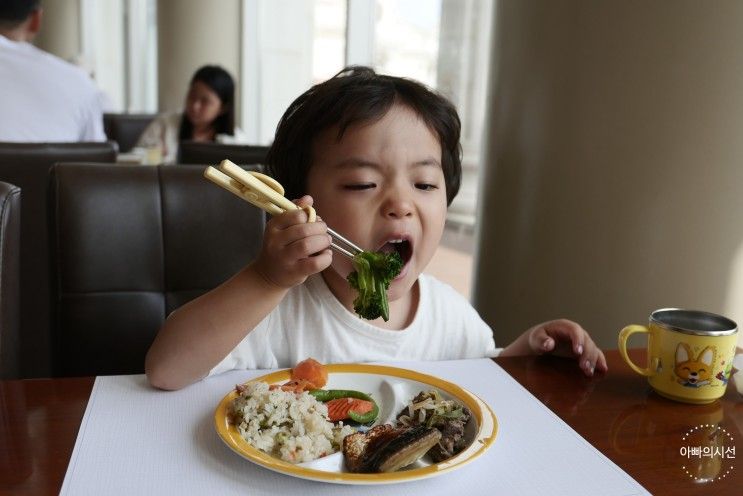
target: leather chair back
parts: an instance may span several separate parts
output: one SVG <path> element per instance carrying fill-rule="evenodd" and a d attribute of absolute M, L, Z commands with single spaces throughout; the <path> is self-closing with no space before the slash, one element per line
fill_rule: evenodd
<path fill-rule="evenodd" d="M 19 283 L 20 227 L 21 190 L 16 186 L 0 181 L 0 379 L 13 379 L 19 377 Z"/>
<path fill-rule="evenodd" d="M 115 162 L 117 150 L 115 142 L 93 143 L 0 143 L 0 180 L 15 184 L 22 189 L 20 284 L 21 313 L 19 322 L 23 330 L 20 346 L 21 377 L 43 377 L 51 374 L 49 331 L 50 327 L 49 254 L 47 212 L 47 195 L 49 179 L 49 170 L 54 163 L 70 161 L 81 162 Z"/>
<path fill-rule="evenodd" d="M 51 190 L 54 208 L 51 242 L 57 245 L 55 269 L 55 370 L 58 375 L 93 375 L 143 373 L 145 354 L 167 315 L 181 305 L 215 287 L 236 273 L 256 256 L 261 245 L 264 222 L 263 212 L 211 183 L 203 177 L 204 166 L 114 166 L 82 164 L 59 164 L 53 169 Z"/>
<path fill-rule="evenodd" d="M 249 145 L 224 144 L 204 142 L 184 141 L 179 144 L 178 163 L 187 164 L 207 164 L 212 165 L 217 164 L 223 160 L 228 159 L 239 165 L 247 165 L 264 164 L 269 147 L 267 146 Z"/>
<path fill-rule="evenodd" d="M 157 114 L 129 114 L 107 113 L 103 115 L 104 129 L 106 135 L 108 139 L 116 142 L 121 153 L 129 152 L 137 142 L 149 124 L 156 118 Z"/>

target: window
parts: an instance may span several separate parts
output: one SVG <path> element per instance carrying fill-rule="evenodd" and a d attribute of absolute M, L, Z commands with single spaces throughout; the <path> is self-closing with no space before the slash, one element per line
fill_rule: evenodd
<path fill-rule="evenodd" d="M 155 112 L 157 108 L 157 0 L 110 0 L 103 2 L 92 0 L 81 0 L 81 64 L 90 72 L 104 96 L 105 106 L 104 110 L 112 112 Z M 118 18 L 121 22 L 110 22 Z"/>
<path fill-rule="evenodd" d="M 255 143 L 269 144 L 281 115 L 291 102 L 311 85 L 330 77 L 349 64 L 369 65 L 382 73 L 413 78 L 439 90 L 457 106 L 462 121 L 463 169 L 462 189 L 449 210 L 450 221 L 465 226 L 473 227 L 477 192 L 477 181 L 484 113 L 493 1 L 484 0 L 319 0 L 298 2 L 290 0 L 243 0 L 243 59 L 242 64 L 243 128 Z"/>

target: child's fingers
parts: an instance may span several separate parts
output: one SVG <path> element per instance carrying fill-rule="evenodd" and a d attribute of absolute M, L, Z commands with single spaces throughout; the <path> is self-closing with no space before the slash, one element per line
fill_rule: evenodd
<path fill-rule="evenodd" d="M 596 358 L 593 363 L 595 364 L 595 371 L 599 372 L 604 373 L 608 371 L 608 365 L 604 353 L 596 346 Z"/>
<path fill-rule="evenodd" d="M 301 207 L 312 206 L 314 202 L 313 198 L 309 195 L 305 195 L 300 198 L 293 200 L 294 201 L 292 202 Z"/>
<path fill-rule="evenodd" d="M 327 232 L 327 225 L 323 222 L 316 222 L 312 223 L 302 223 L 289 226 L 277 233 L 277 237 L 283 240 L 283 245 L 288 246 L 305 238 L 317 236 L 324 236 L 328 241 L 328 246 L 330 242 L 330 237 Z"/>
<path fill-rule="evenodd" d="M 297 260 L 311 256 L 329 248 L 330 244 L 330 237 L 326 234 L 318 234 L 297 239 L 287 246 L 287 251 L 290 257 Z"/>
<path fill-rule="evenodd" d="M 608 368 L 603 352 L 598 348 L 590 337 L 587 337 L 585 349 L 584 353 L 578 358 L 580 367 L 586 375 L 591 376 L 596 372 L 606 372 Z"/>
<path fill-rule="evenodd" d="M 330 266 L 332 262 L 332 251 L 329 249 L 325 249 L 320 252 L 315 254 L 312 256 L 300 259 L 297 263 L 303 274 L 312 274 L 320 272 Z"/>
<path fill-rule="evenodd" d="M 546 335 L 546 339 L 550 338 L 556 342 L 570 342 L 572 351 L 576 355 L 582 355 L 584 351 L 584 339 L 587 333 L 580 325 L 572 321 L 564 319 L 553 320 L 542 325 Z"/>
<path fill-rule="evenodd" d="M 291 226 L 298 224 L 308 224 L 308 217 L 306 211 L 300 209 L 283 212 L 285 213 L 274 216 L 268 221 L 267 226 L 275 230 L 283 230 Z"/>
<path fill-rule="evenodd" d="M 540 354 L 551 352 L 555 349 L 556 343 L 554 339 L 548 335 L 544 326 L 540 325 L 529 335 L 529 346 L 535 353 Z"/>
<path fill-rule="evenodd" d="M 544 323 L 538 326 L 531 339 L 532 348 L 539 353 L 553 353 L 576 358 L 581 369 L 587 376 L 592 376 L 597 372 L 606 372 L 608 368 L 604 354 L 596 345 L 585 330 L 577 323 L 564 319 Z"/>

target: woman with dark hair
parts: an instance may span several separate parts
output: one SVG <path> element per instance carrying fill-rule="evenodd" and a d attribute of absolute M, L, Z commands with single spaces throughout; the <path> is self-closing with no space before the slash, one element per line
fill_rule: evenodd
<path fill-rule="evenodd" d="M 183 112 L 163 114 L 151 123 L 140 138 L 136 146 L 147 149 L 149 156 L 154 149 L 159 160 L 148 160 L 153 162 L 174 163 L 177 156 L 179 141 L 191 141 L 229 143 L 241 143 L 246 142 L 244 134 L 240 129 L 235 127 L 235 101 L 234 97 L 235 87 L 233 79 L 229 73 L 219 66 L 207 65 L 198 69 L 191 79 Z"/>

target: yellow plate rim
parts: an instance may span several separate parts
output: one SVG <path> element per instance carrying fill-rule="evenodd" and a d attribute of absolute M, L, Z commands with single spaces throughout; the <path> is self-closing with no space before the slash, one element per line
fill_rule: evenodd
<path fill-rule="evenodd" d="M 252 462 L 270 470 L 300 478 L 332 483 L 353 484 L 385 484 L 416 480 L 442 474 L 458 468 L 472 461 L 484 453 L 493 443 L 497 435 L 498 425 L 496 417 L 489 405 L 475 395 L 457 385 L 434 376 L 407 369 L 389 366 L 360 364 L 332 364 L 326 366 L 329 374 L 346 373 L 383 375 L 420 382 L 436 388 L 460 400 L 470 409 L 478 423 L 478 430 L 475 438 L 468 448 L 449 460 L 424 467 L 391 473 L 362 474 L 343 472 L 330 472 L 298 466 L 274 457 L 253 447 L 242 438 L 234 425 L 229 422 L 227 413 L 230 404 L 237 394 L 234 390 L 227 394 L 220 402 L 215 411 L 214 418 L 217 433 L 226 445 L 238 454 Z M 289 380 L 291 369 L 284 369 L 252 379 L 245 383 L 260 382 L 275 383 Z"/>

